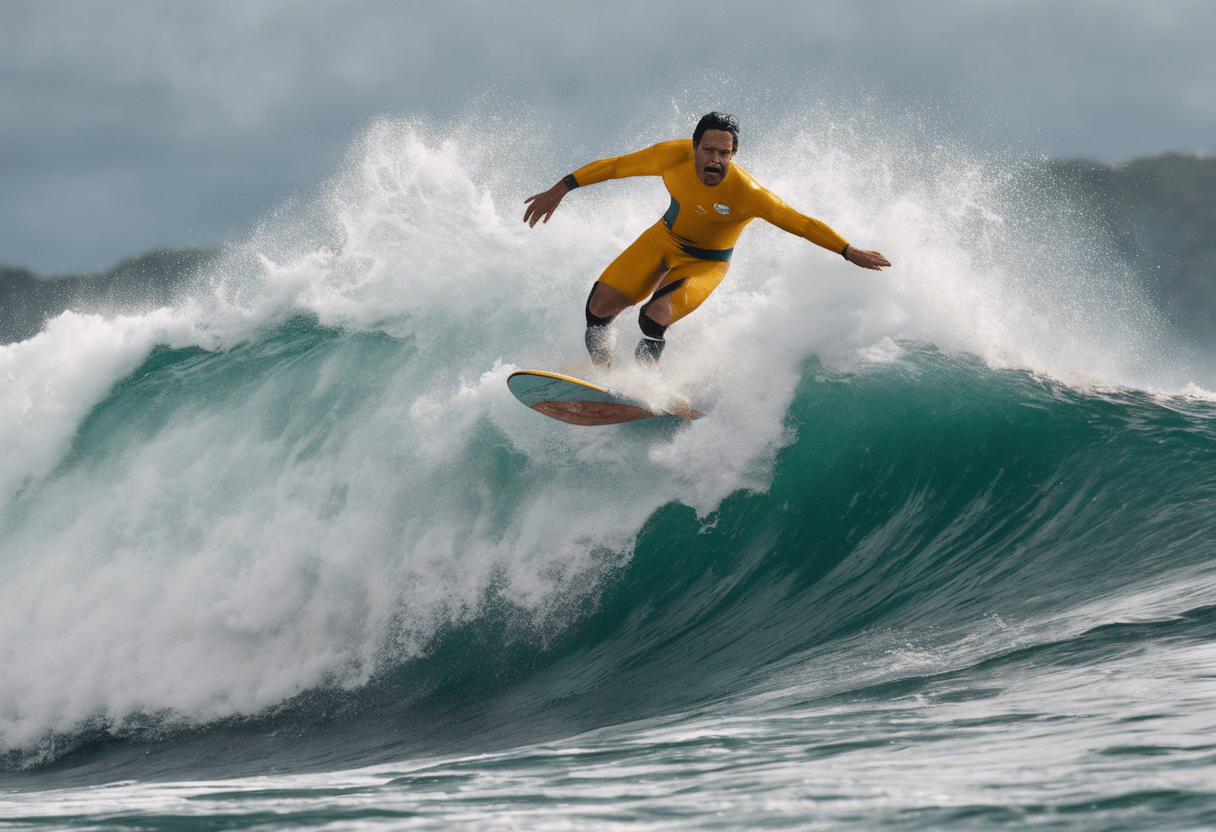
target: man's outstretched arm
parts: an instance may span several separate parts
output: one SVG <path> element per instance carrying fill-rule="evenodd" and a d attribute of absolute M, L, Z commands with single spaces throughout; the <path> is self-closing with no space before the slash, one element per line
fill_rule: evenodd
<path fill-rule="evenodd" d="M 754 193 L 759 203 L 756 215 L 788 232 L 804 238 L 826 249 L 840 254 L 849 262 L 859 267 L 877 271 L 892 265 L 880 252 L 856 249 L 829 226 L 821 221 L 802 214 L 759 185 L 755 185 Z"/>
<path fill-rule="evenodd" d="M 601 159 L 585 165 L 563 179 L 547 191 L 528 198 L 524 221 L 532 227 L 539 221 L 547 222 L 565 195 L 573 188 L 614 179 L 645 175 L 661 175 L 667 170 L 692 157 L 692 145 L 690 140 L 675 140 L 657 144 L 653 146 L 624 156 Z"/>

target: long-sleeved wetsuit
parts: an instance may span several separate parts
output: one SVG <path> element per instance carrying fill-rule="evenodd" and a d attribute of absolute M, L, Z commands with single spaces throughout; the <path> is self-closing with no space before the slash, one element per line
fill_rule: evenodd
<path fill-rule="evenodd" d="M 692 139 L 668 141 L 624 156 L 599 160 L 584 166 L 565 178 L 567 186 L 576 187 L 618 178 L 646 175 L 662 176 L 672 201 L 665 215 L 610 264 L 599 279 L 639 303 L 651 294 L 672 294 L 673 322 L 695 310 L 724 278 L 735 242 L 748 222 L 757 217 L 839 254 L 848 243 L 826 224 L 798 212 L 763 187 L 737 165 L 731 164 L 724 179 L 714 187 L 704 184 L 696 174 Z"/>

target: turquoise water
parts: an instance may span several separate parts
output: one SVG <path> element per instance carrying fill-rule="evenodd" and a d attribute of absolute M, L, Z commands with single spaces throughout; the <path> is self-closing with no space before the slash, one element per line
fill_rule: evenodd
<path fill-rule="evenodd" d="M 423 138 L 408 123 L 375 126 L 320 198 L 271 218 L 173 305 L 121 316 L 90 309 L 60 316 L 37 338 L 0 348 L 4 396 L 0 528 L 0 814 L 9 828 L 605 828 L 1199 828 L 1216 820 L 1211 671 L 1216 603 L 1213 398 L 1148 305 L 1099 249 L 1049 268 L 1025 245 L 1034 228 L 1001 200 L 1000 175 L 980 169 L 896 172 L 834 136 L 793 133 L 823 164 L 795 170 L 783 191 L 795 205 L 839 205 L 836 227 L 882 228 L 892 272 L 859 276 L 844 264 L 764 229 L 749 230 L 729 284 L 677 332 L 657 376 L 630 366 L 634 322 L 621 321 L 618 366 L 604 379 L 644 397 L 684 397 L 707 416 L 582 430 L 541 418 L 512 399 L 504 380 L 518 366 L 578 369 L 582 297 L 606 257 L 651 221 L 644 182 L 588 193 L 540 232 L 518 228 L 517 201 L 462 145 Z M 749 170 L 781 169 L 782 151 L 759 149 Z"/>

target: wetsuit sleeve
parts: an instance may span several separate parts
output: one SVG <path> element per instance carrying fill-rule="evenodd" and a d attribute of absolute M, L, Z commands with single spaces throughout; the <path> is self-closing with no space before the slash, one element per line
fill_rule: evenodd
<path fill-rule="evenodd" d="M 754 193 L 756 200 L 754 215 L 790 233 L 804 238 L 837 254 L 842 254 L 847 244 L 846 240 L 825 223 L 800 213 L 776 196 L 757 184 Z"/>
<path fill-rule="evenodd" d="M 692 157 L 692 140 L 675 140 L 666 142 L 623 156 L 601 159 L 581 167 L 564 180 L 568 186 L 574 187 L 598 183 L 612 179 L 646 175 L 660 175 Z"/>

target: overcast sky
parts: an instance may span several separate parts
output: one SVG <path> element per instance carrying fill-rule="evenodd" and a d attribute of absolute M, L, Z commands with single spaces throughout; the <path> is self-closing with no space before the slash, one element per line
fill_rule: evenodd
<path fill-rule="evenodd" d="M 161 246 L 213 246 L 233 238 L 291 194 L 307 190 L 336 168 L 351 142 L 378 116 L 456 120 L 486 107 L 517 107 L 562 122 L 555 135 L 573 137 L 670 119 L 674 106 L 696 107 L 719 85 L 723 108 L 747 114 L 764 98 L 767 109 L 814 104 L 818 112 L 861 110 L 880 122 L 885 112 L 923 115 L 943 136 L 980 154 L 1084 156 L 1111 163 L 1166 151 L 1216 150 L 1216 7 L 1210 0 L 1077 2 L 1022 0 L 911 2 L 852 0 L 751 3 L 712 0 L 392 3 L 388 0 L 196 2 L 56 2 L 3 0 L 0 17 L 0 262 L 52 274 L 108 268 L 123 257 Z"/>

